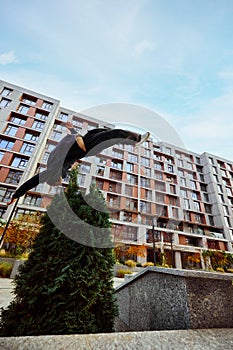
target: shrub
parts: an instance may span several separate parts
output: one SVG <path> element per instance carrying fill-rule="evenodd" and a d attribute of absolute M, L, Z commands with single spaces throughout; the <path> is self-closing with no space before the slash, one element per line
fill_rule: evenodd
<path fill-rule="evenodd" d="M 143 266 L 143 267 L 154 266 L 154 263 L 152 262 L 146 262 Z"/>
<path fill-rule="evenodd" d="M 233 273 L 233 268 L 230 268 L 228 269 L 227 270 L 228 273 Z"/>
<path fill-rule="evenodd" d="M 127 265 L 127 266 L 132 268 L 136 267 L 136 262 L 132 260 L 127 260 L 126 262 L 125 260 L 125 265 Z"/>
<path fill-rule="evenodd" d="M 216 270 L 217 272 L 221 272 L 224 273 L 225 271 L 222 267 L 218 267 Z"/>
<path fill-rule="evenodd" d="M 137 262 L 136 265 L 138 267 L 142 267 L 142 264 L 139 262 Z"/>
<path fill-rule="evenodd" d="M 9 277 L 13 268 L 13 264 L 8 262 L 1 262 L 0 265 L 0 277 L 7 278 Z"/>
<path fill-rule="evenodd" d="M 132 274 L 132 271 L 130 270 L 123 269 L 119 269 L 117 272 L 117 277 L 122 278 L 124 278 L 125 274 Z"/>

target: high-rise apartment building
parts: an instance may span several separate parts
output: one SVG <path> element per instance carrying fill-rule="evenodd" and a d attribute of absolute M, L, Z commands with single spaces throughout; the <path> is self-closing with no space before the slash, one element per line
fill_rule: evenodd
<path fill-rule="evenodd" d="M 80 167 L 79 186 L 87 190 L 91 183 L 95 182 L 104 195 L 111 214 L 112 232 L 119 254 L 123 256 L 129 246 L 139 247 L 146 255 L 138 254 L 138 262 L 153 261 L 156 250 L 156 259 L 164 252 L 168 264 L 178 268 L 184 268 L 188 266 L 191 257 L 197 257 L 196 264 L 201 268 L 205 268 L 201 252 L 206 249 L 233 251 L 233 162 L 207 153 L 199 154 L 162 142 L 157 142 L 150 139 L 137 149 L 130 145 L 117 145 L 104 151 L 96 157 L 90 157 L 83 159 Z M 1 163 L 0 174 L 0 216 L 6 221 L 11 211 L 6 205 L 15 189 L 23 182 L 45 168 L 49 154 L 66 132 L 65 122 L 70 120 L 78 131 L 83 134 L 94 127 L 115 127 L 108 123 L 62 107 L 60 101 L 0 80 L 0 159 Z M 41 184 L 27 193 L 24 197 L 20 198 L 15 216 L 24 215 L 25 219 L 30 213 L 43 212 L 54 194 L 59 188 Z M 64 186 L 68 183 L 64 180 Z"/>

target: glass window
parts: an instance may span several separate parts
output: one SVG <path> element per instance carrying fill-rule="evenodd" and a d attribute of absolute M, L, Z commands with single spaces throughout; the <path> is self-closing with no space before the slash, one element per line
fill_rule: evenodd
<path fill-rule="evenodd" d="M 15 184 L 17 185 L 20 181 L 22 174 L 22 172 L 14 171 L 15 170 L 10 170 L 7 177 L 5 182 L 8 183 Z"/>
<path fill-rule="evenodd" d="M 138 156 L 134 154 L 129 153 L 128 156 L 128 161 L 130 162 L 137 163 L 138 161 Z"/>
<path fill-rule="evenodd" d="M 90 173 L 91 165 L 82 163 L 80 167 L 80 172 L 89 173 Z"/>
<path fill-rule="evenodd" d="M 147 166 L 150 166 L 150 159 L 143 157 L 141 157 L 141 165 L 149 167 Z"/>
<path fill-rule="evenodd" d="M 42 130 L 45 124 L 45 123 L 38 121 L 34 121 L 33 126 L 32 124 L 32 128 L 36 129 L 37 130 Z"/>
<path fill-rule="evenodd" d="M 39 207 L 41 206 L 42 198 L 39 196 L 28 194 L 27 194 L 24 199 L 24 204 L 32 206 L 36 206 Z"/>
<path fill-rule="evenodd" d="M 11 100 L 4 98 L 2 98 L 0 102 L 0 108 L 5 108 L 10 104 Z"/>
<path fill-rule="evenodd" d="M 12 116 L 10 119 L 11 122 L 21 125 L 24 125 L 26 122 L 26 120 L 18 117 Z"/>
<path fill-rule="evenodd" d="M 18 109 L 19 112 L 23 114 L 27 114 L 28 110 L 29 112 L 29 107 L 24 105 L 20 105 Z"/>
<path fill-rule="evenodd" d="M 39 136 L 32 133 L 25 133 L 24 139 L 30 141 L 37 141 L 39 137 Z"/>
<path fill-rule="evenodd" d="M 10 95 L 13 91 L 14 90 L 4 87 L 2 91 L 1 92 L 1 96 L 5 96 L 6 97 Z"/>
<path fill-rule="evenodd" d="M 51 135 L 51 139 L 54 140 L 59 141 L 62 137 L 62 133 L 58 131 L 54 130 L 53 131 Z"/>
<path fill-rule="evenodd" d="M 17 132 L 18 128 L 14 126 L 10 125 L 8 125 L 4 133 L 6 135 L 15 136 Z"/>
<path fill-rule="evenodd" d="M 23 158 L 18 157 L 14 157 L 13 162 L 12 161 L 11 166 L 18 168 L 23 169 L 27 166 L 28 160 Z"/>
<path fill-rule="evenodd" d="M 21 148 L 20 152 L 28 155 L 31 155 L 35 147 L 35 145 L 27 143 L 23 143 L 22 147 Z"/>
<path fill-rule="evenodd" d="M 1 151 L 0 152 L 0 162 L 4 156 L 5 152 Z"/>
<path fill-rule="evenodd" d="M 120 162 L 116 160 L 112 160 L 111 163 L 111 167 L 121 170 L 122 170 L 123 166 L 122 162 Z"/>
<path fill-rule="evenodd" d="M 51 110 L 53 105 L 52 103 L 45 101 L 44 101 L 42 105 L 43 110 L 44 109 Z"/>
<path fill-rule="evenodd" d="M 14 142 L 8 140 L 2 139 L 0 139 L 0 148 L 7 149 L 7 150 L 11 150 L 13 148 Z"/>
<path fill-rule="evenodd" d="M 13 189 L 9 189 L 2 187 L 0 187 L 0 201 L 3 202 L 9 202 L 14 191 Z"/>
<path fill-rule="evenodd" d="M 36 110 L 35 116 L 36 118 L 46 121 L 48 117 L 48 115 L 44 113 L 37 111 Z"/>
<path fill-rule="evenodd" d="M 64 113 L 65 112 L 60 112 L 59 119 L 65 122 L 68 120 L 68 114 Z"/>

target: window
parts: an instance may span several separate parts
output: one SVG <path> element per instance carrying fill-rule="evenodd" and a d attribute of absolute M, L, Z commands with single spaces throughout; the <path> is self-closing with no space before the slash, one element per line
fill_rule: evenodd
<path fill-rule="evenodd" d="M 44 113 L 37 111 L 36 110 L 35 117 L 36 118 L 46 121 L 48 117 L 48 115 Z"/>
<path fill-rule="evenodd" d="M 12 116 L 10 119 L 10 121 L 16 124 L 23 125 L 26 123 L 26 120 L 15 116 Z"/>
<path fill-rule="evenodd" d="M 33 126 L 32 124 L 32 128 L 36 129 L 37 130 L 42 130 L 45 124 L 42 122 L 38 121 L 34 121 Z"/>
<path fill-rule="evenodd" d="M 194 200 L 193 204 L 194 202 L 194 206 L 195 210 L 200 211 L 200 203 L 199 202 L 195 202 Z"/>
<path fill-rule="evenodd" d="M 164 203 L 165 202 L 165 198 L 164 194 L 156 192 L 155 195 L 155 199 L 157 202 L 161 202 Z"/>
<path fill-rule="evenodd" d="M 35 206 L 39 207 L 41 206 L 42 198 L 39 196 L 28 194 L 27 194 L 24 200 L 24 204 L 32 206 Z"/>
<path fill-rule="evenodd" d="M 104 166 L 97 166 L 96 171 L 96 175 L 100 176 L 104 176 L 104 172 L 105 168 Z"/>
<path fill-rule="evenodd" d="M 137 163 L 138 161 L 138 156 L 130 153 L 128 155 L 128 161 L 130 162 Z"/>
<path fill-rule="evenodd" d="M 204 204 L 205 210 L 206 213 L 211 214 L 212 212 L 212 206 L 207 204 Z"/>
<path fill-rule="evenodd" d="M 42 159 L 42 163 L 47 163 L 48 158 L 50 154 L 49 152 L 45 152 L 43 158 Z"/>
<path fill-rule="evenodd" d="M 150 159 L 143 157 L 141 157 L 141 165 L 149 167 L 150 165 Z"/>
<path fill-rule="evenodd" d="M 141 186 L 144 187 L 150 187 L 150 179 L 142 177 L 141 177 L 140 181 L 141 179 L 140 183 L 141 181 Z"/>
<path fill-rule="evenodd" d="M 151 169 L 146 167 L 145 166 L 144 171 L 145 176 L 151 177 Z"/>
<path fill-rule="evenodd" d="M 37 98 L 29 96 L 23 96 L 22 100 L 23 102 L 32 106 L 34 106 L 36 104 L 37 100 Z"/>
<path fill-rule="evenodd" d="M 172 207 L 172 216 L 173 218 L 177 218 L 178 220 L 179 215 L 178 208 Z"/>
<path fill-rule="evenodd" d="M 10 125 L 8 125 L 4 133 L 6 135 L 15 136 L 17 132 L 18 128 L 14 126 Z"/>
<path fill-rule="evenodd" d="M 61 124 L 55 124 L 53 128 L 53 130 L 64 132 L 66 132 L 66 127 Z"/>
<path fill-rule="evenodd" d="M 99 163 L 105 165 L 107 162 L 106 158 L 100 157 L 95 157 L 94 159 L 96 163 Z"/>
<path fill-rule="evenodd" d="M 133 145 L 125 145 L 125 149 L 128 151 L 131 151 L 131 153 L 134 149 Z"/>
<path fill-rule="evenodd" d="M 201 184 L 200 185 L 201 191 L 206 192 L 207 192 L 207 185 Z"/>
<path fill-rule="evenodd" d="M 30 141 L 37 141 L 39 137 L 39 136 L 32 133 L 25 133 L 24 139 Z"/>
<path fill-rule="evenodd" d="M 132 196 L 133 194 L 133 187 L 128 185 L 125 185 L 125 194 L 129 196 Z"/>
<path fill-rule="evenodd" d="M 204 193 L 203 195 L 204 201 L 209 202 L 209 198 L 208 194 Z"/>
<path fill-rule="evenodd" d="M 182 197 L 186 197 L 187 199 L 188 195 L 187 190 L 185 189 L 181 189 L 181 195 Z"/>
<path fill-rule="evenodd" d="M 20 152 L 25 154 L 27 155 L 31 155 L 35 147 L 35 145 L 28 143 L 23 143 L 22 147 L 21 148 Z"/>
<path fill-rule="evenodd" d="M 190 209 L 190 204 L 188 199 L 184 199 L 184 205 L 185 209 Z"/>
<path fill-rule="evenodd" d="M 194 214 L 194 219 L 196 223 L 202 223 L 201 215 L 199 214 Z"/>
<path fill-rule="evenodd" d="M 5 152 L 1 151 L 0 152 L 0 162 L 2 160 L 5 154 Z"/>
<path fill-rule="evenodd" d="M 140 212 L 145 212 L 150 213 L 151 211 L 151 203 L 144 201 L 140 201 Z"/>
<path fill-rule="evenodd" d="M 173 167 L 172 165 L 168 164 L 168 171 L 173 173 L 174 172 Z"/>
<path fill-rule="evenodd" d="M 46 149 L 49 153 L 50 152 L 55 148 L 55 145 L 51 144 L 46 144 Z"/>
<path fill-rule="evenodd" d="M 120 162 L 116 160 L 112 160 L 111 163 L 111 167 L 122 170 L 123 166 L 122 162 Z"/>
<path fill-rule="evenodd" d="M 12 161 L 11 166 L 18 168 L 23 169 L 27 166 L 28 160 L 23 158 L 18 157 L 14 157 L 13 162 Z"/>
<path fill-rule="evenodd" d="M 1 92 L 1 96 L 5 96 L 6 97 L 10 95 L 13 91 L 14 90 L 4 87 L 2 91 Z"/>
<path fill-rule="evenodd" d="M 79 186 L 84 186 L 85 182 L 86 176 L 85 174 L 78 174 L 78 182 Z"/>
<path fill-rule="evenodd" d="M 180 178 L 180 182 L 182 186 L 186 186 L 186 179 L 184 178 Z"/>
<path fill-rule="evenodd" d="M 154 164 L 154 168 L 157 170 L 162 170 L 163 168 L 162 163 L 159 163 L 155 162 Z"/>
<path fill-rule="evenodd" d="M 190 181 L 191 187 L 192 189 L 196 189 L 196 183 L 194 181 Z"/>
<path fill-rule="evenodd" d="M 192 199 L 197 200 L 198 198 L 197 193 L 196 192 L 192 192 L 191 195 Z"/>
<path fill-rule="evenodd" d="M 21 178 L 22 174 L 22 172 L 14 171 L 15 170 L 10 170 L 6 179 L 6 183 L 16 184 L 16 186 L 19 182 Z"/>
<path fill-rule="evenodd" d="M 126 166 L 126 171 L 129 172 L 133 172 L 134 168 L 134 164 L 132 163 L 128 163 L 127 161 Z"/>
<path fill-rule="evenodd" d="M 9 202 L 14 191 L 14 190 L 9 189 L 2 187 L 0 187 L 0 201 L 3 202 Z"/>
<path fill-rule="evenodd" d="M 161 191 L 165 192 L 165 183 L 156 181 L 154 183 L 155 189 Z"/>
<path fill-rule="evenodd" d="M 28 110 L 29 112 L 29 107 L 24 105 L 20 105 L 18 109 L 18 113 L 19 112 L 23 114 L 27 114 Z"/>
<path fill-rule="evenodd" d="M 89 173 L 90 173 L 91 166 L 88 164 L 82 163 L 80 167 L 80 172 Z"/>
<path fill-rule="evenodd" d="M 227 206 L 223 206 L 224 215 L 229 215 L 229 211 Z"/>
<path fill-rule="evenodd" d="M 138 207 L 137 206 L 137 200 L 135 200 L 127 198 L 126 201 L 126 206 L 125 208 L 129 210 L 136 211 L 137 211 Z"/>
<path fill-rule="evenodd" d="M 133 185 L 137 185 L 138 183 L 138 176 L 132 174 L 128 174 L 127 172 L 127 182 L 133 184 Z"/>
<path fill-rule="evenodd" d="M 230 188 L 226 187 L 226 189 L 227 195 L 232 196 L 232 192 Z"/>
<path fill-rule="evenodd" d="M 170 185 L 169 188 L 170 188 L 170 192 L 175 194 L 176 192 L 176 186 L 174 185 Z"/>
<path fill-rule="evenodd" d="M 0 102 L 0 108 L 5 108 L 10 104 L 11 100 L 4 98 L 2 98 Z"/>
<path fill-rule="evenodd" d="M 62 135 L 62 133 L 58 131 L 54 130 L 52 132 L 51 139 L 54 140 L 59 141 L 61 139 Z"/>
<path fill-rule="evenodd" d="M 11 150 L 13 148 L 14 142 L 8 140 L 2 139 L 0 139 L 0 148 L 7 149 L 7 150 Z"/>
<path fill-rule="evenodd" d="M 65 122 L 68 120 L 68 114 L 64 113 L 65 112 L 60 112 L 59 119 Z"/>
<path fill-rule="evenodd" d="M 119 151 L 113 150 L 112 153 L 113 157 L 119 158 L 122 159 L 123 157 L 123 153 Z"/>
<path fill-rule="evenodd" d="M 42 105 L 43 110 L 44 109 L 51 110 L 53 105 L 52 103 L 45 101 L 44 101 Z"/>

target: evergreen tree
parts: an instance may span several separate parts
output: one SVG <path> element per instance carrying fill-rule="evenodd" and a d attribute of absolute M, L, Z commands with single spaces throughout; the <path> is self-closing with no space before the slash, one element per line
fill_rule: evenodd
<path fill-rule="evenodd" d="M 42 219 L 42 225 L 33 245 L 33 250 L 28 259 L 21 267 L 15 281 L 15 298 L 7 308 L 2 310 L 1 316 L 0 331 L 0 336 L 17 336 L 34 335 L 109 332 L 113 331 L 114 318 L 117 314 L 117 308 L 112 281 L 114 260 L 112 248 L 97 248 L 93 245 L 91 246 L 83 245 L 67 237 L 53 224 L 47 213 Z M 110 242 L 110 222 L 103 195 L 92 185 L 89 194 L 85 196 L 81 194 L 77 185 L 77 172 L 73 170 L 65 196 L 71 208 L 83 221 L 75 226 L 76 230 L 83 230 L 84 234 L 88 234 L 94 238 L 96 226 L 106 228 L 108 232 L 108 238 Z M 55 195 L 50 207 L 56 208 L 58 217 L 63 219 L 69 225 L 69 217 L 64 219 L 64 203 L 60 195 Z M 86 228 L 84 222 L 89 224 Z M 94 208 L 102 208 L 100 211 Z"/>

